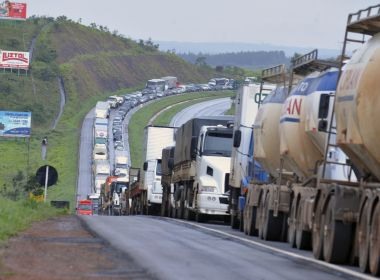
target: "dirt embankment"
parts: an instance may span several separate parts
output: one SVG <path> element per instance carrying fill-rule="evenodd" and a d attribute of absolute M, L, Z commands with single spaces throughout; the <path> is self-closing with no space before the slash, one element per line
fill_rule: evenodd
<path fill-rule="evenodd" d="M 36 223 L 29 229 L 18 236 L 12 239 L 5 245 L 0 248 L 0 280 L 18 280 L 25 279 L 38 280 L 73 279 L 150 279 L 154 278 L 145 271 L 137 266 L 130 257 L 115 250 L 102 240 L 91 234 L 82 224 L 76 216 L 65 216 Z"/>

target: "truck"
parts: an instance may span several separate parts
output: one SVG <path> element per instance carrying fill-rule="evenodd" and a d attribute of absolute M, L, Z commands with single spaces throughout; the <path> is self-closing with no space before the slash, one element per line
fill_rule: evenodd
<path fill-rule="evenodd" d="M 348 18 L 340 62 L 319 60 L 317 50 L 294 59 L 287 82 L 281 83 L 290 93 L 276 97 L 274 92 L 266 98 L 255 119 L 254 150 L 254 157 L 271 176 L 272 184 L 259 185 L 251 182 L 248 189 L 246 206 L 244 210 L 244 222 L 258 231 L 258 235 L 263 239 L 288 241 L 289 245 L 301 249 L 311 249 L 315 258 L 332 263 L 358 263 L 361 271 L 370 273 L 376 276 L 380 275 L 380 229 L 380 150 L 377 138 L 380 132 L 380 125 L 375 121 L 380 115 L 378 108 L 380 100 L 377 96 L 380 86 L 378 75 L 380 71 L 380 62 L 378 56 L 380 45 L 379 11 L 380 5 L 376 5 L 349 15 Z M 347 46 L 348 42 L 360 45 L 347 62 L 348 53 Z M 357 34 L 364 40 L 352 40 Z M 252 210 L 256 210 L 256 216 L 253 220 Z M 300 79 L 293 83 L 294 76 Z"/>
<path fill-rule="evenodd" d="M 114 171 L 114 175 L 117 176 L 118 176 L 118 181 L 129 182 L 129 173 L 128 169 L 129 167 L 128 162 L 128 158 L 125 150 L 115 150 L 115 156 Z"/>
<path fill-rule="evenodd" d="M 243 229 L 243 211 L 245 203 L 245 197 L 244 195 L 247 190 L 245 187 L 248 182 L 252 179 L 254 179 L 253 171 L 255 162 L 253 161 L 252 146 L 253 135 L 254 129 L 253 125 L 260 104 L 262 104 L 262 101 L 269 92 L 275 88 L 275 86 L 271 84 L 260 85 L 259 83 L 251 83 L 243 86 L 238 90 L 236 97 L 234 101 L 235 107 L 235 116 L 233 128 L 233 144 L 231 156 L 231 166 L 229 180 L 230 191 L 229 194 L 229 207 L 231 227 Z M 266 86 L 262 89 L 260 88 Z"/>
<path fill-rule="evenodd" d="M 178 80 L 177 82 L 177 77 L 171 76 L 167 76 L 160 78 L 165 81 L 165 88 L 164 88 L 165 90 L 172 89 L 176 88 L 177 86 Z"/>
<path fill-rule="evenodd" d="M 93 214 L 94 215 L 98 215 L 99 213 L 100 197 L 100 193 L 91 193 L 87 195 L 87 200 L 90 200 L 92 204 Z"/>
<path fill-rule="evenodd" d="M 93 163 L 93 168 L 94 188 L 94 192 L 96 193 L 100 193 L 101 189 L 101 185 L 105 183 L 106 179 L 110 174 L 110 167 L 109 160 L 94 160 Z"/>
<path fill-rule="evenodd" d="M 77 215 L 93 215 L 92 202 L 91 200 L 79 200 L 77 206 L 76 211 Z"/>
<path fill-rule="evenodd" d="M 146 84 L 146 88 L 149 89 L 157 91 L 164 91 L 166 86 L 166 81 L 162 79 L 150 79 L 152 80 L 148 80 Z"/>
<path fill-rule="evenodd" d="M 107 160 L 108 158 L 108 149 L 106 145 L 104 144 L 96 144 L 93 149 L 93 160 Z"/>
<path fill-rule="evenodd" d="M 95 117 L 98 118 L 103 118 L 105 119 L 109 117 L 109 113 L 110 107 L 108 102 L 103 101 L 99 101 L 96 103 L 95 110 Z"/>
<path fill-rule="evenodd" d="M 149 125 L 144 128 L 143 165 L 139 183 L 138 185 L 139 191 L 133 191 L 132 200 L 132 204 L 141 205 L 143 214 L 157 214 L 160 212 L 162 199 L 161 172 L 161 163 L 162 149 L 168 146 L 174 144 L 174 138 L 175 128 L 168 126 L 157 126 Z"/>
<path fill-rule="evenodd" d="M 162 172 L 161 176 L 162 194 L 161 212 L 161 216 L 171 217 L 173 212 L 172 210 L 174 207 L 174 201 L 173 196 L 174 186 L 172 182 L 172 178 L 174 161 L 174 154 L 175 146 L 167 146 L 162 151 L 162 159 L 161 166 Z"/>
<path fill-rule="evenodd" d="M 125 195 L 129 185 L 127 182 L 121 182 L 117 180 L 119 178 L 116 176 L 108 176 L 105 181 L 102 185 L 100 194 L 101 202 L 101 213 L 109 215 L 116 215 L 120 216 L 129 213 L 129 202 L 127 196 Z"/>
<path fill-rule="evenodd" d="M 209 116 L 194 118 L 188 121 L 179 128 L 176 133 L 173 168 L 172 181 L 174 185 L 173 196 L 174 200 L 173 217 L 189 219 L 195 218 L 199 222 L 203 221 L 208 214 L 225 218 L 228 214 L 228 186 L 230 167 L 230 161 L 232 142 L 232 116 Z"/>

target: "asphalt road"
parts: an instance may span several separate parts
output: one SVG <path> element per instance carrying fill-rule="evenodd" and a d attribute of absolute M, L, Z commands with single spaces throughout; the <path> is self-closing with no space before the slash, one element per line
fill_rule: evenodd
<path fill-rule="evenodd" d="M 179 112 L 175 115 L 170 123 L 170 126 L 179 127 L 184 123 L 192 118 L 202 116 L 212 116 L 221 115 L 230 108 L 231 102 L 231 98 L 220 98 L 222 99 L 217 99 L 203 102 L 190 106 L 183 110 Z"/>
<path fill-rule="evenodd" d="M 234 239 L 216 232 L 208 231 L 202 228 L 195 227 L 192 223 L 184 223 L 174 219 L 144 216 L 113 217 L 109 216 L 85 216 L 84 220 L 97 234 L 108 241 L 115 247 L 131 256 L 137 263 L 159 279 L 216 279 L 220 280 L 235 279 L 289 279 L 293 280 L 350 279 L 355 279 L 355 277 L 307 261 L 294 258 L 244 241 L 239 239 Z M 226 225 L 221 228 L 228 229 Z"/>

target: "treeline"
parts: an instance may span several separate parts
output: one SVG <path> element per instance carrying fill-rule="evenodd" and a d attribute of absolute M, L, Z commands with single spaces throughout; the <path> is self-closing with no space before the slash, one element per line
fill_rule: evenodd
<path fill-rule="evenodd" d="M 207 65 L 216 67 L 217 66 L 235 66 L 254 70 L 261 69 L 269 67 L 280 64 L 289 64 L 290 58 L 286 57 L 284 51 L 243 51 L 241 52 L 237 52 L 214 54 L 208 54 L 200 53 L 196 54 L 192 53 L 177 53 L 180 57 L 189 62 L 198 65 Z"/>

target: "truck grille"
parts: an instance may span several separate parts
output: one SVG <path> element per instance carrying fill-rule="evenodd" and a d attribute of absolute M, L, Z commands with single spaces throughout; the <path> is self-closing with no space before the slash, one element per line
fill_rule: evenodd
<path fill-rule="evenodd" d="M 225 177 L 224 186 L 224 193 L 228 192 L 230 188 L 229 185 L 229 179 L 230 173 L 226 173 Z"/>
<path fill-rule="evenodd" d="M 219 202 L 222 204 L 228 204 L 228 198 L 226 197 L 219 197 Z"/>

